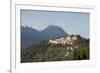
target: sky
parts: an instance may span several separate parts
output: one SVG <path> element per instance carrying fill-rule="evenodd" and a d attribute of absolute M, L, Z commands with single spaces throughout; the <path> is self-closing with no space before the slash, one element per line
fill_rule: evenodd
<path fill-rule="evenodd" d="M 89 13 L 77 12 L 66 12 L 62 11 L 64 12 L 58 11 L 60 12 L 52 11 L 48 11 L 32 10 L 21 10 L 20 14 L 21 18 L 21 26 L 28 26 L 36 29 L 40 31 L 44 30 L 46 28 L 50 25 L 53 25 L 58 26 L 64 29 L 65 32 L 69 34 L 81 35 L 82 37 L 89 38 L 89 31 L 90 19 L 90 15 Z"/>

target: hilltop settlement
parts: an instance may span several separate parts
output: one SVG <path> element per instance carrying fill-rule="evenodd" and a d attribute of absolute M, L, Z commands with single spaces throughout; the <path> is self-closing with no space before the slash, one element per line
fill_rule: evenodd
<path fill-rule="evenodd" d="M 47 41 L 43 40 L 45 41 L 41 41 L 41 43 L 34 45 L 28 48 L 22 49 L 21 50 L 21 58 L 22 56 L 21 61 L 22 63 L 27 62 L 38 62 L 53 61 L 67 61 L 71 60 L 69 61 L 74 60 L 89 60 L 89 39 L 84 38 L 79 35 L 68 35 L 60 38 L 54 39 L 52 39 Z"/>

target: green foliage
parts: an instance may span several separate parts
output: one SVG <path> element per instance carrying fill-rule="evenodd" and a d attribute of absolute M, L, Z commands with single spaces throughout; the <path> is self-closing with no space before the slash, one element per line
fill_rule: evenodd
<path fill-rule="evenodd" d="M 22 63 L 31 62 L 38 62 L 53 61 L 63 61 L 67 60 L 65 61 L 72 60 L 88 60 L 90 56 L 89 51 L 90 51 L 89 46 L 89 41 L 82 39 L 84 40 L 79 41 L 78 43 L 74 45 L 70 45 L 66 44 L 65 45 L 59 44 L 48 44 L 48 41 L 41 41 L 41 43 L 39 44 L 34 45 L 29 48 L 25 48 L 24 50 L 22 47 L 21 52 L 21 61 Z M 69 52 L 69 55 L 67 56 L 65 56 L 66 52 Z M 68 47 L 72 47 L 73 49 L 74 50 L 69 49 L 68 51 Z M 79 46 L 77 48 L 74 46 Z"/>

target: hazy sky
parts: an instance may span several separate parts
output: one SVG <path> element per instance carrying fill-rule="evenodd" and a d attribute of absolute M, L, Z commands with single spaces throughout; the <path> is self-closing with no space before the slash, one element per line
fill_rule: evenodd
<path fill-rule="evenodd" d="M 21 10 L 21 25 L 24 26 L 28 26 L 36 29 L 40 31 L 44 29 L 50 25 L 54 25 L 59 26 L 65 30 L 65 32 L 69 33 L 70 34 L 79 34 L 84 37 L 89 38 L 89 25 L 90 17 L 89 13 L 74 12 L 58 12 L 44 11 L 29 10 Z"/>

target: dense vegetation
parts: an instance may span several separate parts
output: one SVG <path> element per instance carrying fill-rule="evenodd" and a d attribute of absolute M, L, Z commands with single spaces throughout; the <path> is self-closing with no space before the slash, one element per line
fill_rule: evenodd
<path fill-rule="evenodd" d="M 74 46 L 66 44 L 65 45 L 61 44 L 48 44 L 48 41 L 41 41 L 41 43 L 36 45 L 34 45 L 29 48 L 22 48 L 21 51 L 21 61 L 22 63 L 31 62 L 38 62 L 53 61 L 61 61 L 76 60 L 88 60 L 90 56 L 88 55 L 90 55 L 89 52 L 90 48 L 89 50 L 89 40 L 83 39 L 82 41 L 80 38 L 80 42 L 79 40 L 77 44 L 76 45 L 79 47 L 75 47 L 75 45 Z M 70 48 L 74 48 L 72 49 L 68 49 L 68 47 Z"/>

